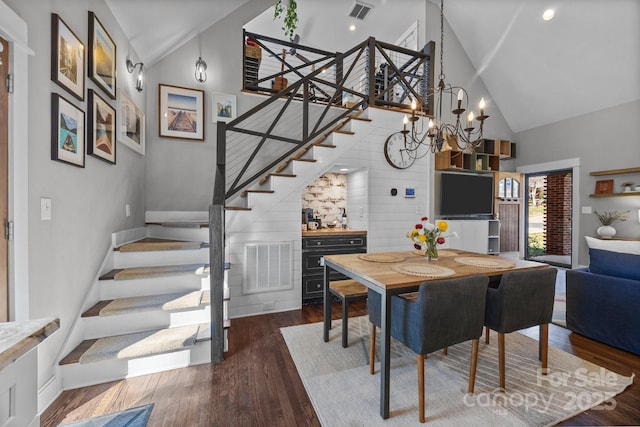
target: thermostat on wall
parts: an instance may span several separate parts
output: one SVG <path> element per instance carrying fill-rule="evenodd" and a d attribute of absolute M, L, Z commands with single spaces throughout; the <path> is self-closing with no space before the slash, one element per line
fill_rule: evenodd
<path fill-rule="evenodd" d="M 415 198 L 415 189 L 413 188 L 405 188 L 405 197 L 408 198 Z"/>

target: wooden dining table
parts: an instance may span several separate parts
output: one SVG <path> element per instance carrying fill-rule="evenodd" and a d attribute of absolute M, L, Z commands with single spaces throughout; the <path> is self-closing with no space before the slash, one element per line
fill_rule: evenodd
<path fill-rule="evenodd" d="M 324 257 L 324 304 L 323 317 L 324 321 L 323 338 L 325 342 L 329 342 L 329 332 L 331 328 L 331 298 L 329 290 L 330 272 L 335 270 L 361 283 L 381 296 L 381 350 L 380 359 L 381 363 L 380 386 L 380 416 L 386 420 L 389 416 L 391 296 L 416 290 L 418 286 L 426 281 L 449 279 L 470 276 L 478 274 L 488 276 L 490 281 L 499 280 L 502 274 L 509 271 L 518 271 L 550 267 L 546 264 L 531 261 L 519 260 L 451 249 L 441 249 L 437 260 L 428 261 L 421 251 L 384 252 L 361 254 L 328 255 Z"/>

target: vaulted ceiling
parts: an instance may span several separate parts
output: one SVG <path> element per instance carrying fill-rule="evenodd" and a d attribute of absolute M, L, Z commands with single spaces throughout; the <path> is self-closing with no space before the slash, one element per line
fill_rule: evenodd
<path fill-rule="evenodd" d="M 445 0 L 445 16 L 512 130 L 517 132 L 640 99 L 640 0 Z M 150 0 L 105 0 L 147 67 L 189 39 L 251 0 L 184 0 L 177 2 Z M 417 19 L 417 14 L 425 14 L 425 2 L 434 0 L 364 0 L 374 8 L 365 20 L 357 23 L 356 31 L 348 31 L 353 20 L 347 16 L 356 1 L 334 0 L 298 0 L 300 43 L 332 51 L 339 51 L 353 46 L 371 35 L 381 40 L 393 42 Z M 284 38 L 279 22 L 273 20 L 273 9 L 269 8 L 248 25 L 255 31 Z M 541 13 L 548 8 L 556 9 L 555 19 L 543 22 Z"/>

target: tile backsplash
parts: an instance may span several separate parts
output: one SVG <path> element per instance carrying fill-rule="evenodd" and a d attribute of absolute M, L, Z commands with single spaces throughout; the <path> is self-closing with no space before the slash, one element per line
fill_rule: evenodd
<path fill-rule="evenodd" d="M 334 173 L 326 173 L 320 177 L 302 191 L 302 207 L 305 209 L 312 208 L 315 216 L 320 217 L 322 224 L 332 223 L 335 221 L 340 224 L 342 212 L 347 206 L 347 178 L 346 174 Z"/>

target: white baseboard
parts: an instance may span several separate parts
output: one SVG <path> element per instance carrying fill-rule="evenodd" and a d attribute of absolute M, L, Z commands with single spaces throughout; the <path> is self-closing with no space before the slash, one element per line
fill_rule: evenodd
<path fill-rule="evenodd" d="M 118 247 L 131 242 L 142 239 L 146 237 L 146 227 L 139 227 L 134 229 L 124 230 L 112 233 L 112 244 L 114 248 Z"/>
<path fill-rule="evenodd" d="M 146 211 L 145 216 L 145 222 L 150 223 L 175 222 L 202 222 L 209 223 L 209 211 Z"/>
<path fill-rule="evenodd" d="M 38 416 L 35 418 L 39 419 L 40 414 L 49 407 L 62 392 L 62 388 L 58 384 L 57 377 L 54 375 L 49 378 L 49 379 L 38 391 Z"/>

